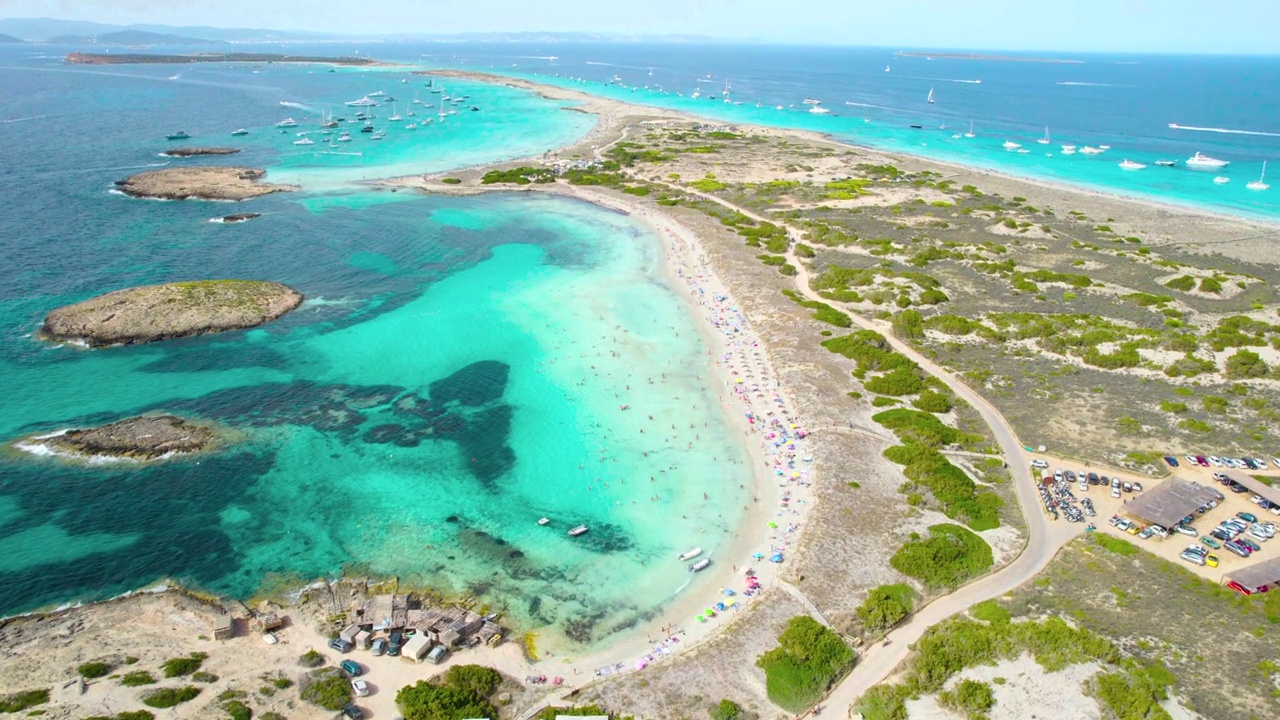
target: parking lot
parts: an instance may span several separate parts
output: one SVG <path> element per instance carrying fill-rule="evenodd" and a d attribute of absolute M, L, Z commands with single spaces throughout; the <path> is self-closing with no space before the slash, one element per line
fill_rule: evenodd
<path fill-rule="evenodd" d="M 1154 534 L 1142 537 L 1146 524 L 1126 512 L 1128 503 L 1165 482 L 1131 473 L 1048 457 L 1032 455 L 1049 467 L 1032 467 L 1033 477 L 1048 477 L 1047 493 L 1042 489 L 1042 506 L 1052 519 L 1055 510 L 1059 522 L 1070 522 L 1069 517 L 1077 517 L 1082 526 L 1092 523 L 1099 532 L 1126 539 L 1144 549 L 1215 582 L 1221 582 L 1224 573 L 1270 558 L 1280 551 L 1280 542 L 1270 548 L 1269 541 L 1249 534 L 1248 528 L 1240 535 L 1261 548 L 1245 559 L 1221 547 L 1223 540 L 1212 538 L 1220 548 L 1207 547 L 1199 538 L 1209 535 L 1221 522 L 1235 518 L 1242 512 L 1254 516 L 1258 524 L 1271 522 L 1280 527 L 1280 517 L 1251 501 L 1252 492 L 1232 492 L 1229 485 L 1224 485 L 1214 479 L 1215 474 L 1238 478 L 1260 475 L 1278 476 L 1280 471 L 1273 466 L 1267 471 L 1230 469 L 1223 467 L 1192 465 L 1179 458 L 1179 466 L 1171 469 L 1174 476 L 1214 489 L 1223 498 L 1202 513 L 1192 511 L 1193 519 L 1189 526 L 1197 531 L 1194 536 L 1171 532 L 1165 537 Z M 1217 567 L 1195 564 L 1179 557 L 1190 546 L 1196 546 L 1217 558 Z M 1116 515 L 1136 524 L 1132 529 L 1116 527 L 1107 521 Z M 1113 497 L 1112 479 L 1120 481 L 1119 497 Z M 1084 490 L 1078 481 L 1082 473 L 1086 479 Z M 1088 484 L 1090 472 L 1099 484 Z M 1093 516 L 1086 511 L 1089 505 L 1093 507 Z M 1062 481 L 1054 480 L 1061 470 Z M 1043 503 L 1046 494 L 1052 503 Z M 1100 484 L 1105 475 L 1108 484 Z M 1123 489 L 1127 482 L 1131 491 Z"/>

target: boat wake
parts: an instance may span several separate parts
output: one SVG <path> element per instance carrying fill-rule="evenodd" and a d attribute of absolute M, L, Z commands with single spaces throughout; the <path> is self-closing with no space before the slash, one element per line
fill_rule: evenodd
<path fill-rule="evenodd" d="M 634 66 L 604 62 L 594 61 L 584 61 L 585 64 L 589 65 L 600 66 L 615 67 L 627 69 L 642 70 L 647 70 L 647 67 Z"/>
<path fill-rule="evenodd" d="M 1207 127 L 1185 126 L 1174 123 L 1168 123 L 1169 129 L 1203 132 L 1209 132 L 1227 134 L 1232 134 L 1267 137 L 1280 137 L 1280 133 L 1275 132 L 1257 131 L 1237 129 Z"/>
<path fill-rule="evenodd" d="M 1097 87 L 1124 87 L 1126 86 L 1107 83 L 1100 83 L 1077 81 L 1059 81 L 1054 83 L 1055 85 L 1064 86 Z"/>
<path fill-rule="evenodd" d="M 917 80 L 921 80 L 933 82 L 946 82 L 968 84 L 982 84 L 982 79 L 964 79 L 942 78 L 938 78 L 914 76 L 897 76 L 903 79 Z"/>
<path fill-rule="evenodd" d="M 278 102 L 282 106 L 289 107 L 302 110 L 310 111 L 312 109 L 308 106 L 300 103 L 285 101 L 282 100 Z"/>
<path fill-rule="evenodd" d="M 0 120 L 0 124 L 5 124 L 29 121 L 47 117 L 47 115 L 39 115 L 33 116 Z"/>
<path fill-rule="evenodd" d="M 870 108 L 875 109 L 881 109 L 893 111 L 895 108 L 875 104 L 861 103 L 849 101 L 845 101 L 845 105 L 849 106 Z"/>

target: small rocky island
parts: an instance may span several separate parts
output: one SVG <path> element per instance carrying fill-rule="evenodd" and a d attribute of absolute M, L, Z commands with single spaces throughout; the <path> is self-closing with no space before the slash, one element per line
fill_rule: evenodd
<path fill-rule="evenodd" d="M 175 454 L 188 454 L 207 450 L 215 444 L 218 436 L 211 427 L 194 423 L 173 415 L 134 417 L 93 428 L 69 430 L 60 434 L 41 436 L 20 441 L 16 444 L 19 449 L 28 449 L 41 445 L 53 452 L 87 458 L 112 458 L 148 461 Z"/>
<path fill-rule="evenodd" d="M 236 154 L 242 151 L 238 148 L 216 147 L 185 147 L 166 150 L 160 154 L 167 157 L 186 158 L 200 156 L 211 156 Z"/>
<path fill-rule="evenodd" d="M 244 222 L 256 218 L 261 217 L 261 213 L 245 212 L 247 213 L 238 213 L 211 219 L 210 222 L 225 224 L 235 224 Z"/>
<path fill-rule="evenodd" d="M 140 173 L 115 183 L 120 191 L 132 197 L 173 200 L 194 199 L 238 201 L 278 192 L 286 192 L 296 190 L 295 186 L 261 183 L 257 182 L 265 175 L 265 170 L 232 166 L 219 167 L 203 166 L 168 168 Z"/>
<path fill-rule="evenodd" d="M 305 296 L 286 285 L 273 282 L 241 280 L 208 280 L 161 284 L 115 291 L 52 311 L 46 317 L 39 335 L 45 340 L 84 343 L 92 347 L 134 344 L 254 327 L 276 319 L 297 307 Z"/>

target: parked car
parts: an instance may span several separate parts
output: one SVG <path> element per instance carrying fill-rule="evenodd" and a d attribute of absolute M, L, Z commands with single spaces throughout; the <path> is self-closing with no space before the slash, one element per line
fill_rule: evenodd
<path fill-rule="evenodd" d="M 1205 456 L 1196 456 L 1195 460 L 1197 464 L 1198 464 L 1202 467 L 1210 467 L 1210 464 Z"/>
<path fill-rule="evenodd" d="M 1261 550 L 1261 546 L 1246 537 L 1240 536 L 1235 541 L 1249 548 L 1253 552 L 1257 552 Z"/>
<path fill-rule="evenodd" d="M 1195 455 L 1186 455 L 1185 458 L 1189 465 L 1194 466 L 1198 465 L 1198 461 Z"/>
<path fill-rule="evenodd" d="M 1163 459 L 1170 467 L 1179 467 L 1179 461 L 1174 457 L 1169 455 L 1165 455 Z M 1277 463 L 1277 467 L 1280 467 L 1280 463 Z M 1280 458 L 1276 459 L 1280 460 Z"/>
<path fill-rule="evenodd" d="M 1247 558 L 1249 554 L 1248 550 L 1244 549 L 1243 547 L 1232 542 L 1224 543 L 1224 547 L 1229 551 L 1243 558 Z"/>
<path fill-rule="evenodd" d="M 371 651 L 374 656 L 381 656 L 387 651 L 387 640 L 384 638 L 376 638 L 372 644 Z"/>
<path fill-rule="evenodd" d="M 1197 546 L 1193 546 L 1180 553 L 1180 558 L 1190 563 L 1202 566 L 1205 564 L 1204 554 L 1200 551 L 1203 549 Z"/>
<path fill-rule="evenodd" d="M 362 710 L 354 704 L 347 704 L 342 710 L 342 714 L 349 720 L 363 720 L 364 714 Z"/>
<path fill-rule="evenodd" d="M 355 679 L 351 681 L 351 685 L 354 692 L 357 697 L 367 697 L 370 692 L 368 683 L 364 680 Z"/>
<path fill-rule="evenodd" d="M 1031 467 L 1039 469 L 1047 469 L 1049 466 L 1047 462 L 1040 459 L 1036 459 L 1030 462 Z"/>
<path fill-rule="evenodd" d="M 274 645 L 279 642 L 278 637 L 272 632 L 268 631 L 263 633 L 262 637 L 264 641 L 267 645 Z"/>
<path fill-rule="evenodd" d="M 1193 527 L 1183 524 L 1174 526 L 1174 531 L 1184 535 L 1195 537 L 1199 535 L 1198 531 Z"/>
<path fill-rule="evenodd" d="M 1143 492 L 1143 487 L 1140 482 L 1135 481 L 1131 483 L 1134 492 Z"/>
<path fill-rule="evenodd" d="M 1272 460 L 1273 465 L 1274 464 L 1276 468 L 1280 468 L 1280 457 L 1276 457 L 1272 458 Z"/>
<path fill-rule="evenodd" d="M 1099 484 L 1099 476 L 1093 472 L 1089 472 L 1087 476 L 1089 483 L 1094 485 Z"/>
<path fill-rule="evenodd" d="M 1261 527 L 1255 525 L 1249 529 L 1249 535 L 1250 535 L 1263 541 L 1269 540 L 1270 538 Z"/>
<path fill-rule="evenodd" d="M 1211 466 L 1218 467 L 1223 467 L 1223 462 L 1219 457 L 1215 456 L 1208 456 L 1207 458 Z"/>
<path fill-rule="evenodd" d="M 1224 542 L 1231 540 L 1231 534 L 1218 527 L 1208 533 L 1212 537 Z"/>
<path fill-rule="evenodd" d="M 349 659 L 345 659 L 340 663 L 340 667 L 348 676 L 353 677 L 359 676 L 363 673 L 363 669 L 356 661 Z"/>
<path fill-rule="evenodd" d="M 1280 516 L 1280 505 L 1273 504 L 1268 510 L 1272 514 Z"/>
<path fill-rule="evenodd" d="M 1213 549 L 1221 549 L 1221 544 L 1216 540 L 1208 536 L 1203 536 L 1199 539 L 1201 543 Z"/>
<path fill-rule="evenodd" d="M 1110 492 L 1111 497 L 1117 498 L 1121 497 L 1121 489 L 1117 486 L 1112 486 Z"/>
<path fill-rule="evenodd" d="M 342 638 L 334 638 L 328 642 L 328 647 L 343 653 L 349 652 L 353 647 L 352 643 Z"/>
<path fill-rule="evenodd" d="M 1154 525 L 1150 527 L 1154 535 L 1163 539 L 1169 537 L 1169 532 L 1164 528 L 1158 525 Z"/>
<path fill-rule="evenodd" d="M 1219 559 L 1217 555 L 1211 554 L 1206 554 L 1205 559 L 1206 565 L 1210 567 L 1219 567 Z"/>
<path fill-rule="evenodd" d="M 1122 483 L 1122 488 L 1124 492 L 1129 493 L 1133 492 L 1133 485 L 1129 482 L 1126 481 Z"/>
<path fill-rule="evenodd" d="M 1257 522 L 1257 517 L 1250 513 L 1244 511 L 1236 513 L 1236 517 L 1247 522 L 1252 523 Z"/>
<path fill-rule="evenodd" d="M 1248 492 L 1248 489 L 1242 485 L 1238 483 L 1233 481 L 1230 486 L 1230 490 L 1234 493 L 1240 494 L 1243 493 Z"/>
<path fill-rule="evenodd" d="M 1137 536 L 1140 539 L 1147 540 L 1155 534 L 1152 526 L 1148 526 L 1139 532 Z"/>
<path fill-rule="evenodd" d="M 1127 528 L 1126 532 L 1131 535 L 1137 535 L 1140 531 L 1140 527 L 1136 524 L 1132 524 Z"/>
<path fill-rule="evenodd" d="M 1117 515 L 1113 515 L 1112 517 L 1107 520 L 1110 525 L 1118 527 L 1120 522 L 1123 520 Z"/>
<path fill-rule="evenodd" d="M 1268 469 L 1268 464 L 1265 458 L 1253 458 L 1254 462 L 1257 467 L 1257 469 L 1264 470 Z"/>

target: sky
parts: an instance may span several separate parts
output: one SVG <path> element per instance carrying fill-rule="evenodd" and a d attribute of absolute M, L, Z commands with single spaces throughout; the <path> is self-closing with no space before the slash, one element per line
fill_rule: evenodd
<path fill-rule="evenodd" d="M 775 42 L 934 48 L 1280 54 L 1280 0 L 635 0 L 629 1 L 589 0 L 0 0 L 0 17 L 48 17 L 125 24 L 136 23 L 305 30 L 367 35 L 470 32 L 569 31 L 707 35 L 716 38 Z"/>

